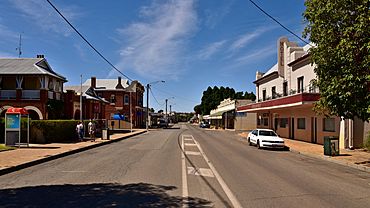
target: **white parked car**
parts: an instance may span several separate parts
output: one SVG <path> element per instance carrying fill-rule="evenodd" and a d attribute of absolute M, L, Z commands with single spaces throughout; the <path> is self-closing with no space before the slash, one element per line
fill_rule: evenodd
<path fill-rule="evenodd" d="M 285 147 L 284 140 L 277 135 L 273 130 L 267 129 L 255 129 L 248 134 L 248 141 L 249 145 L 255 145 L 259 148 L 283 148 Z"/>

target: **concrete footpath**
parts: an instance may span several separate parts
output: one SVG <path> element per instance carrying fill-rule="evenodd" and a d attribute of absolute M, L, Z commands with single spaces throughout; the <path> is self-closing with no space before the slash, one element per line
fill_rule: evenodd
<path fill-rule="evenodd" d="M 87 138 L 82 142 L 70 143 L 61 143 L 39 144 L 32 144 L 28 147 L 24 147 L 18 148 L 14 150 L 2 151 L 0 153 L 0 175 L 2 175 L 18 170 L 35 165 L 48 161 L 83 151 L 107 144 L 115 142 L 137 135 L 141 134 L 146 132 L 146 130 L 140 129 L 136 129 L 132 132 L 119 134 L 110 135 L 110 140 L 102 140 L 101 138 L 97 138 L 94 143 Z"/>
<path fill-rule="evenodd" d="M 352 167 L 361 170 L 365 171 L 370 173 L 370 153 L 362 149 L 350 150 L 344 149 L 340 149 L 340 156 L 325 156 L 324 153 L 323 145 L 310 143 L 306 142 L 288 139 L 284 138 L 285 144 L 291 151 L 300 154 L 308 156 L 325 160 L 339 164 Z M 243 137 L 247 138 L 248 133 L 245 132 L 238 134 Z"/>

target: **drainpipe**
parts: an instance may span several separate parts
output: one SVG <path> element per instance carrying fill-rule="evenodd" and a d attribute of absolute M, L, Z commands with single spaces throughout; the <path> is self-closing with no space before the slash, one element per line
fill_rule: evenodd
<path fill-rule="evenodd" d="M 351 119 L 349 119 L 348 124 L 348 129 L 349 133 L 348 131 L 349 135 L 348 133 L 349 141 L 349 149 L 354 149 L 353 144 L 353 120 Z"/>

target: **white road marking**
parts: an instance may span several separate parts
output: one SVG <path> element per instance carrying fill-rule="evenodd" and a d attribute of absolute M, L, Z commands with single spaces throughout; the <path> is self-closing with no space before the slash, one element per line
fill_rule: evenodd
<path fill-rule="evenodd" d="M 196 144 L 192 143 L 184 143 L 185 146 L 198 146 Z"/>
<path fill-rule="evenodd" d="M 188 197 L 188 188 L 187 179 L 186 164 L 186 160 L 184 152 L 185 151 L 184 146 L 184 136 L 185 138 L 184 134 L 182 137 L 181 144 L 181 150 L 182 168 L 182 192 L 183 202 L 183 207 L 187 207 L 187 204 L 186 204 Z"/>
<path fill-rule="evenodd" d="M 191 138 L 184 138 L 185 141 L 193 141 L 193 139 Z"/>
<path fill-rule="evenodd" d="M 84 173 L 88 171 L 86 171 L 60 171 L 63 173 Z"/>
<path fill-rule="evenodd" d="M 232 204 L 234 208 L 240 208 L 242 207 L 239 201 L 238 200 L 227 185 L 210 161 L 200 146 L 198 142 L 194 139 L 194 141 L 204 158 L 207 162 L 214 175 L 221 186 L 223 190 L 229 199 Z"/>
<path fill-rule="evenodd" d="M 203 168 L 199 168 L 189 167 L 187 168 L 188 170 L 188 174 L 201 176 L 210 177 L 214 177 L 214 174 L 213 174 L 211 169 Z"/>
<path fill-rule="evenodd" d="M 201 153 L 200 152 L 190 151 L 185 151 L 185 154 L 188 155 L 201 155 Z"/>

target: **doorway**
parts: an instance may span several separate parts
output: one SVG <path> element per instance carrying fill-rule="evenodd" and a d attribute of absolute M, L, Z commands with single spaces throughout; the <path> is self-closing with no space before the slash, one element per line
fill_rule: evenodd
<path fill-rule="evenodd" d="M 317 118 L 315 117 L 311 117 L 311 142 L 316 144 L 317 142 Z"/>
<path fill-rule="evenodd" d="M 291 118 L 290 125 L 289 137 L 290 139 L 294 139 L 294 130 L 295 132 L 294 125 L 294 118 Z"/>

